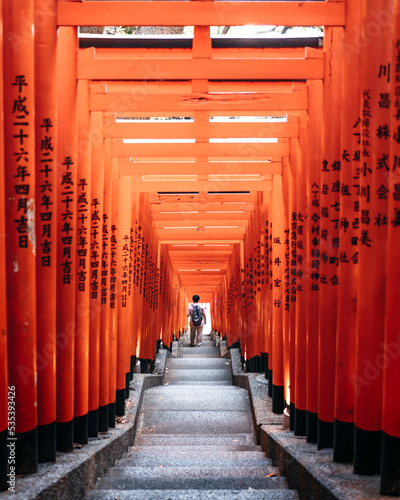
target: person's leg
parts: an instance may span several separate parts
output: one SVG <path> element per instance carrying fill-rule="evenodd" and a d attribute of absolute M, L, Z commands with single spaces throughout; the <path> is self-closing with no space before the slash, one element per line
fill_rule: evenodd
<path fill-rule="evenodd" d="M 190 328 L 190 341 L 192 346 L 194 346 L 196 342 L 196 328 L 192 326 Z"/>
<path fill-rule="evenodd" d="M 202 342 L 202 337 L 203 325 L 198 327 L 197 328 L 197 345 L 200 345 Z"/>

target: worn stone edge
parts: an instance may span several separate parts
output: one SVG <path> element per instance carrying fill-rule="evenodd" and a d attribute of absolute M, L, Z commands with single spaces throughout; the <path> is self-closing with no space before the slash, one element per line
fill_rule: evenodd
<path fill-rule="evenodd" d="M 107 433 L 100 433 L 97 438 L 89 438 L 89 443 L 70 453 L 57 452 L 57 462 L 39 464 L 38 472 L 24 477 L 18 477 L 16 483 L 16 493 L 5 491 L 0 493 L 0 499 L 12 497 L 13 500 L 69 500 L 73 498 L 83 498 L 90 490 L 95 488 L 98 478 L 104 476 L 109 468 L 113 467 L 116 461 L 121 458 L 133 443 L 138 422 L 139 412 L 144 394 L 146 390 L 163 384 L 166 361 L 172 355 L 166 350 L 162 350 L 156 356 L 155 374 L 135 374 L 130 385 L 130 393 L 126 403 L 128 403 L 123 423 L 116 423 L 115 429 L 109 429 Z M 130 403 L 134 404 L 128 410 Z"/>
<path fill-rule="evenodd" d="M 278 467 L 280 474 L 286 477 L 290 489 L 297 490 L 300 499 L 314 500 L 354 500 L 384 498 L 391 498 L 379 494 L 379 476 L 361 476 L 353 474 L 353 466 L 349 464 L 340 464 L 333 461 L 333 449 L 318 450 L 316 444 L 308 443 L 305 437 L 295 436 L 293 432 L 282 427 L 283 416 L 272 413 L 272 400 L 268 395 L 268 383 L 263 374 L 251 373 L 243 373 L 239 349 L 230 349 L 231 368 L 234 385 L 244 388 L 248 391 L 251 404 L 253 421 L 257 442 L 274 465 Z"/>

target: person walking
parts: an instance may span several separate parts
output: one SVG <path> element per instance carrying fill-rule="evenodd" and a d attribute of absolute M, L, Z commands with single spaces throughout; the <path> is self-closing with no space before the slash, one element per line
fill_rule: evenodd
<path fill-rule="evenodd" d="M 190 336 L 191 346 L 200 346 L 202 342 L 202 335 L 203 327 L 206 323 L 206 317 L 204 309 L 198 305 L 200 298 L 197 294 L 192 296 L 193 303 L 189 307 L 187 313 L 187 317 L 190 317 Z"/>

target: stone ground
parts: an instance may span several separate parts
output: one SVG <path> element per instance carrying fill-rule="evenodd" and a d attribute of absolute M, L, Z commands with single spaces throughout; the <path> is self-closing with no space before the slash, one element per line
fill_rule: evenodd
<path fill-rule="evenodd" d="M 210 335 L 205 335 L 201 347 L 191 347 L 187 340 L 180 343 L 177 358 L 167 358 L 164 385 L 147 390 L 143 399 L 134 446 L 97 484 L 95 489 L 87 496 L 88 500 L 124 498 L 217 499 L 297 499 L 297 492 L 287 489 L 287 483 L 256 442 L 248 390 L 233 385 L 231 363 L 229 359 L 221 356 L 220 349 Z"/>

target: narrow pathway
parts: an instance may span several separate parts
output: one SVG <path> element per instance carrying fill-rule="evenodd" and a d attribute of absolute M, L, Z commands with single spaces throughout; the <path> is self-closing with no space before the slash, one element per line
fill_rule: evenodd
<path fill-rule="evenodd" d="M 233 386 L 229 359 L 219 358 L 219 350 L 210 335 L 204 336 L 201 347 L 190 347 L 188 342 L 179 345 L 178 358 L 168 358 L 166 370 L 165 385 L 149 389 L 144 396 L 135 443 L 127 455 L 98 482 L 96 489 L 89 494 L 88 499 L 114 500 L 135 499 L 191 499 L 297 499 L 297 493 L 287 489 L 286 481 L 256 444 L 253 429 L 249 399 L 247 390 Z"/>

